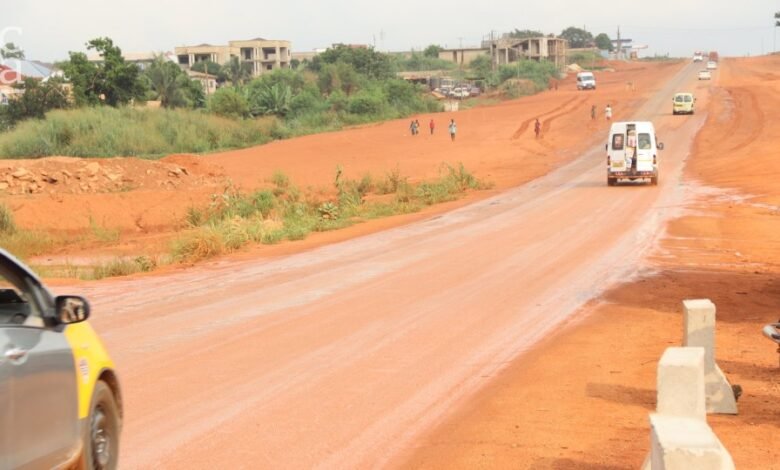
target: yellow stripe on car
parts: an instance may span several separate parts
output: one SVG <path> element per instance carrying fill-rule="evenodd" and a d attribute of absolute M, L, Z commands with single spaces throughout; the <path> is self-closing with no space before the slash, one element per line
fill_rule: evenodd
<path fill-rule="evenodd" d="M 78 410 L 80 419 L 88 418 L 93 392 L 100 373 L 106 369 L 113 369 L 114 365 L 102 343 L 97 335 L 88 322 L 82 322 L 67 326 L 64 333 L 72 349 L 77 377 L 79 406 Z"/>

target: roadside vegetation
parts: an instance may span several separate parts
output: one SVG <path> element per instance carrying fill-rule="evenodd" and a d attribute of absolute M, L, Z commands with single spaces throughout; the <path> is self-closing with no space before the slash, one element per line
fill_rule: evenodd
<path fill-rule="evenodd" d="M 190 78 L 178 65 L 161 56 L 143 70 L 123 59 L 121 49 L 108 37 L 92 39 L 86 45 L 86 50 L 101 54 L 101 63 L 90 62 L 85 52 L 70 52 L 68 60 L 58 64 L 64 75 L 43 82 L 28 79 L 16 85 L 25 92 L 0 108 L 0 158 L 33 158 L 54 155 L 85 157 L 135 156 L 155 158 L 170 153 L 198 153 L 252 146 L 273 140 L 338 129 L 352 125 L 406 117 L 415 114 L 440 111 L 441 107 L 424 86 L 412 84 L 398 78 L 396 72 L 440 70 L 458 80 L 478 84 L 483 90 L 499 90 L 503 96 L 512 98 L 535 93 L 546 88 L 558 74 L 552 64 L 530 60 L 494 67 L 488 55 L 478 58 L 466 69 L 439 57 L 442 48 L 436 44 L 409 54 L 385 54 L 370 48 L 334 47 L 308 61 L 294 63 L 294 69 L 274 71 L 253 79 L 247 65 L 236 58 L 223 65 L 207 61 L 194 64 L 193 70 L 212 74 L 219 86 L 216 92 L 206 95 L 200 82 Z M 560 33 L 573 47 L 612 46 L 605 34 L 594 37 L 587 31 L 572 27 Z M 509 35 L 518 38 L 544 35 L 540 31 L 516 30 Z M 144 106 L 151 101 L 159 107 Z"/>
<path fill-rule="evenodd" d="M 172 241 L 168 252 L 143 254 L 135 257 L 118 257 L 88 264 L 31 265 L 40 276 L 93 280 L 152 271 L 161 266 L 179 263 L 190 263 L 237 251 L 251 244 L 275 244 L 285 241 L 303 240 L 312 233 L 336 230 L 373 219 L 417 212 L 426 207 L 458 199 L 470 191 L 489 189 L 493 184 L 477 178 L 462 165 L 442 164 L 438 177 L 432 180 L 413 183 L 396 168 L 379 177 L 367 174 L 358 179 L 344 178 L 342 168 L 336 168 L 332 188 L 302 191 L 283 173 L 277 172 L 269 179 L 267 188 L 252 192 L 243 192 L 230 185 L 212 196 L 209 204 L 202 207 L 191 207 L 180 224 L 181 229 Z M 78 246 L 97 248 L 114 246 L 122 241 L 120 230 L 108 228 L 91 219 L 89 230 L 79 234 L 65 233 L 50 233 L 22 229 L 15 224 L 12 211 L 5 204 L 0 204 L 0 246 L 23 260 L 46 254 L 55 253 L 61 248 Z"/>
<path fill-rule="evenodd" d="M 303 194 L 283 173 L 276 173 L 271 180 L 274 187 L 250 193 L 244 193 L 228 186 L 221 194 L 214 194 L 208 207 L 190 208 L 185 222 L 188 228 L 172 243 L 172 258 L 180 262 L 192 262 L 235 251 L 251 243 L 275 244 L 285 240 L 303 240 L 311 233 L 334 230 L 372 219 L 416 212 L 427 206 L 454 200 L 462 196 L 466 191 L 486 189 L 492 185 L 476 178 L 461 165 L 455 166 L 443 165 L 439 177 L 435 180 L 413 184 L 397 170 L 388 173 L 378 180 L 368 174 L 357 180 L 343 179 L 341 168 L 337 168 L 334 180 L 335 195 L 327 197 L 313 193 Z"/>
<path fill-rule="evenodd" d="M 441 105 L 422 88 L 395 77 L 398 66 L 391 56 L 368 49 L 354 49 L 344 46 L 335 47 L 293 70 L 279 70 L 251 79 L 248 69 L 236 59 L 225 65 L 202 63 L 197 68 L 214 74 L 222 86 L 210 96 L 205 95 L 199 82 L 192 80 L 175 64 L 159 56 L 145 71 L 123 60 L 120 49 L 108 38 L 98 38 L 87 43 L 87 49 L 100 53 L 105 60 L 98 64 L 88 61 L 84 52 L 71 52 L 69 60 L 60 65 L 65 77 L 41 83 L 29 79 L 18 86 L 27 92 L 0 109 L 0 157 L 24 158 L 57 155 L 87 157 L 131 156 L 154 157 L 177 152 L 195 153 L 256 145 L 272 140 L 337 129 L 351 125 L 404 117 L 416 113 L 440 111 Z M 409 61 L 439 61 L 434 57 L 414 55 Z M 141 106 L 148 101 L 159 102 L 160 110 Z"/>

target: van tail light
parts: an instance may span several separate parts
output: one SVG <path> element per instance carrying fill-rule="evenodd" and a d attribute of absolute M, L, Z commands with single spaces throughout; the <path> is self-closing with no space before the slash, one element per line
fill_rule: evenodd
<path fill-rule="evenodd" d="M 607 166 L 610 166 L 611 162 L 610 155 L 607 155 Z"/>
<path fill-rule="evenodd" d="M 655 154 L 653 157 L 653 165 L 657 165 L 657 157 Z"/>

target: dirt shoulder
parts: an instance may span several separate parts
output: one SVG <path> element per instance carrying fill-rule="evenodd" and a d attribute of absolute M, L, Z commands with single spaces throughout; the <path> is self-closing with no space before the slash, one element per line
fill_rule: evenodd
<path fill-rule="evenodd" d="M 743 386 L 738 416 L 709 416 L 709 423 L 731 453 L 738 468 L 780 468 L 780 370 L 775 346 L 760 335 L 761 326 L 780 318 L 780 246 L 774 241 L 780 227 L 780 192 L 774 180 L 780 166 L 773 150 L 780 131 L 780 73 L 780 57 L 723 60 L 708 104 L 708 121 L 698 136 L 686 167 L 685 188 L 696 196 L 681 216 L 670 223 L 666 232 L 639 279 L 613 288 L 583 309 L 564 327 L 566 333 L 551 338 L 503 370 L 461 411 L 429 434 L 410 455 L 402 456 L 396 465 L 415 468 L 638 468 L 649 448 L 648 413 L 655 408 L 655 374 L 658 360 L 666 346 L 679 345 L 682 339 L 682 299 L 710 297 L 718 307 L 716 360 L 732 383 Z"/>
<path fill-rule="evenodd" d="M 495 105 L 458 112 L 414 116 L 426 131 L 415 137 L 409 135 L 407 119 L 288 140 L 243 150 L 200 156 L 177 155 L 155 162 L 136 159 L 53 159 L 4 161 L 0 167 L 0 201 L 11 208 L 20 228 L 50 232 L 87 235 L 82 241 L 50 253 L 58 259 L 123 256 L 162 253 L 169 249 L 170 241 L 183 228 L 188 209 L 206 206 L 215 194 L 220 194 L 228 184 L 246 191 L 269 187 L 273 173 L 281 171 L 303 190 L 318 193 L 332 189 L 337 166 L 343 169 L 343 178 L 359 179 L 366 174 L 379 178 L 396 169 L 413 182 L 435 178 L 441 173 L 443 163 L 461 163 L 477 177 L 494 183 L 497 190 L 512 187 L 539 177 L 576 156 L 601 136 L 607 125 L 603 118 L 603 108 L 609 101 L 617 118 L 629 112 L 679 69 L 680 63 L 640 63 L 618 65 L 615 71 L 598 72 L 600 88 L 594 92 L 577 92 L 573 76 L 560 84 L 559 89 Z M 351 237 L 407 222 L 414 217 L 401 217 L 364 223 L 349 232 Z M 116 241 L 87 240 L 94 228 L 120 231 Z M 288 243 L 294 247 L 330 243 L 338 235 L 314 234 L 304 243 Z M 250 250 L 253 256 L 289 252 L 290 248 L 261 246 Z M 453 144 L 447 134 L 447 124 L 453 117 L 458 123 L 458 137 Z M 532 123 L 538 117 L 542 123 L 542 139 L 535 139 Z M 434 136 L 427 132 L 430 119 L 437 123 Z M 596 106 L 598 119 L 590 121 L 590 106 Z M 625 85 L 633 82 L 633 90 Z"/>

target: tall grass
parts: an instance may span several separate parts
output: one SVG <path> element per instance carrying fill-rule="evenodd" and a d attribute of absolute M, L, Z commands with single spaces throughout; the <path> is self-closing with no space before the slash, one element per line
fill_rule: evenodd
<path fill-rule="evenodd" d="M 303 199 L 300 192 L 283 173 L 276 172 L 271 180 L 274 189 L 245 194 L 228 186 L 221 194 L 214 194 L 210 206 L 202 209 L 191 208 L 186 218 L 189 228 L 172 243 L 172 258 L 181 262 L 191 262 L 235 251 L 250 243 L 274 244 L 284 240 L 303 240 L 312 232 L 336 230 L 365 220 L 419 211 L 423 207 L 456 199 L 468 190 L 488 189 L 491 185 L 479 180 L 460 163 L 458 166 L 443 165 L 438 179 L 413 185 L 397 169 L 386 174 L 384 178 L 377 181 L 368 174 L 357 180 L 344 179 L 341 168 L 337 167 L 334 183 L 337 192 L 336 199 L 321 200 L 309 193 Z M 372 192 L 378 196 L 390 196 L 367 202 Z"/>
<path fill-rule="evenodd" d="M 173 153 L 196 153 L 243 147 L 271 141 L 271 129 L 274 124 L 274 118 L 254 120 L 235 120 L 212 115 L 201 111 L 181 109 L 171 110 L 159 109 L 112 108 L 101 107 L 51 111 L 44 120 L 32 120 L 21 123 L 12 131 L 0 134 L 0 157 L 31 158 L 55 155 L 87 157 L 134 156 L 160 156 Z"/>

